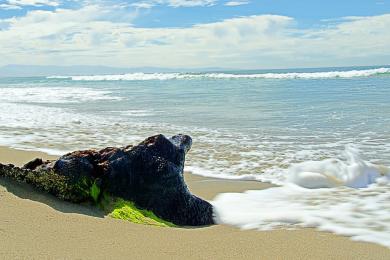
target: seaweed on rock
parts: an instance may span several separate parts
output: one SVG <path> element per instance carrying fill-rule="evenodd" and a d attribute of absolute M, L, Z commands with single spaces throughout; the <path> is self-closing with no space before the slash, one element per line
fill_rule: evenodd
<path fill-rule="evenodd" d="M 0 177 L 6 177 L 14 180 L 20 182 L 24 182 L 32 185 L 36 188 L 44 192 L 49 193 L 63 200 L 71 201 L 76 203 L 88 200 L 89 196 L 81 191 L 79 185 L 70 184 L 66 176 L 58 175 L 54 170 L 39 170 L 33 171 L 22 168 L 16 167 L 12 165 L 6 165 L 0 164 Z"/>
<path fill-rule="evenodd" d="M 113 208 L 109 216 L 116 219 L 120 219 L 128 221 L 133 223 L 163 227 L 177 227 L 172 223 L 164 220 L 155 215 L 152 211 L 140 209 L 136 206 L 134 202 L 126 201 L 122 199 L 117 199 L 113 204 Z"/>
<path fill-rule="evenodd" d="M 197 226 L 213 224 L 213 210 L 211 204 L 191 194 L 184 181 L 183 172 L 186 153 L 190 150 L 192 143 L 191 137 L 184 135 L 177 135 L 168 139 L 162 135 L 157 135 L 148 138 L 135 147 L 129 146 L 121 148 L 110 147 L 99 151 L 92 150 L 78 151 L 64 155 L 55 161 L 44 161 L 37 159 L 27 163 L 22 169 L 11 165 L 0 165 L 0 175 L 31 184 L 41 190 L 52 194 L 62 199 L 74 202 L 90 201 L 99 205 L 105 205 L 108 196 L 118 198 L 117 208 L 110 215 L 123 218 L 128 213 L 131 221 L 135 215 L 147 222 L 151 219 L 159 219 L 157 223 L 164 223 L 159 220 L 163 219 L 177 225 Z"/>

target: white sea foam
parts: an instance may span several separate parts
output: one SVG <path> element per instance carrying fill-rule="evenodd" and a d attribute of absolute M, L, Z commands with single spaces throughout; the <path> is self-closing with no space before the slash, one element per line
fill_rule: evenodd
<path fill-rule="evenodd" d="M 22 149 L 29 149 L 46 151 L 56 155 L 79 149 L 96 148 L 102 148 L 108 146 L 120 146 L 128 144 L 134 144 L 141 141 L 146 136 L 160 132 L 150 126 L 140 123 L 129 121 L 124 124 L 122 118 L 113 116 L 84 114 L 70 109 L 21 104 L 7 103 L 0 102 L 0 111 L 5 111 L 0 114 L 0 144 Z"/>
<path fill-rule="evenodd" d="M 287 177 L 284 185 L 280 187 L 242 193 L 227 193 L 218 195 L 212 203 L 216 210 L 216 222 L 238 226 L 245 229 L 253 229 L 266 230 L 280 228 L 314 227 L 320 230 L 329 231 L 348 236 L 355 240 L 371 242 L 390 247 L 390 169 L 386 167 L 372 164 L 361 159 L 355 148 L 347 147 L 342 161 L 338 158 L 314 162 L 305 162 L 292 166 L 286 171 Z"/>
<path fill-rule="evenodd" d="M 83 87 L 11 87 L 7 88 L 0 88 L 0 101 L 7 102 L 15 102 L 38 103 L 76 103 L 90 101 L 115 100 L 120 100 L 123 98 L 112 95 L 111 91 L 102 90 Z"/>
<path fill-rule="evenodd" d="M 155 115 L 156 113 L 160 113 L 160 111 L 144 110 L 126 110 L 124 111 L 112 111 L 110 112 L 117 113 L 118 113 L 123 116 L 128 117 L 147 117 Z"/>
<path fill-rule="evenodd" d="M 48 76 L 47 79 L 65 79 L 69 78 L 69 76 Z"/>
<path fill-rule="evenodd" d="M 197 74 L 191 73 L 133 73 L 117 75 L 102 75 L 80 76 L 52 76 L 46 78 L 50 79 L 70 79 L 76 81 L 120 81 L 118 80 L 128 81 L 163 80 L 195 79 L 209 78 L 212 79 L 316 79 L 339 78 L 365 77 L 383 74 L 390 73 L 390 68 L 379 68 L 375 69 L 358 70 L 342 71 L 316 72 L 302 72 L 280 73 L 270 73 L 248 74 L 217 73 L 201 73 Z"/>
<path fill-rule="evenodd" d="M 344 161 L 337 159 L 329 159 L 321 161 L 308 161 L 298 164 L 293 165 L 289 170 L 289 174 L 288 181 L 306 188 L 329 188 L 341 186 L 346 186 L 354 188 L 363 188 L 368 186 L 387 173 L 388 169 L 365 161 L 360 158 L 357 147 L 348 146 L 344 153 L 346 160 Z"/>

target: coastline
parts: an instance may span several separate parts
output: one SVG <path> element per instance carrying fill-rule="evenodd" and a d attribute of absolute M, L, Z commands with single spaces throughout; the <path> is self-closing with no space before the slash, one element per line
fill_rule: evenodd
<path fill-rule="evenodd" d="M 49 195 L 43 194 L 26 185 L 17 184 L 10 180 L 0 179 L 0 259 L 27 258 L 71 258 L 94 259 L 130 257 L 134 259 L 149 258 L 170 259 L 174 258 L 207 259 L 255 258 L 276 259 L 380 259 L 390 259 L 390 249 L 370 243 L 352 241 L 345 237 L 310 229 L 263 231 L 247 230 L 243 231 L 236 228 L 221 225 L 199 228 L 162 228 L 140 225 L 105 217 L 95 208 L 63 202 Z M 234 181 L 201 177 L 185 173 L 185 179 L 192 193 L 210 201 L 217 193 L 228 192 L 241 192 L 252 189 L 263 189 L 271 187 L 271 184 L 249 181 Z M 57 157 L 38 152 L 17 150 L 0 146 L 0 162 L 20 165 L 34 158 L 54 159 Z"/>

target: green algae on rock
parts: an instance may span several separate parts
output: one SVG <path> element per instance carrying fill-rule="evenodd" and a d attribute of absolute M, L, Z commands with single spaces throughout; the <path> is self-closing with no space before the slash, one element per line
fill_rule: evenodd
<path fill-rule="evenodd" d="M 101 191 L 99 186 L 98 186 L 96 181 L 94 181 L 90 188 L 90 195 L 92 199 L 93 199 L 95 203 L 98 203 L 99 197 Z"/>
<path fill-rule="evenodd" d="M 9 165 L 0 165 L 0 176 L 9 178 L 17 181 L 31 184 L 36 188 L 44 192 L 50 193 L 61 199 L 75 202 L 81 200 L 83 198 L 92 202 L 97 205 L 102 209 L 111 208 L 108 215 L 113 218 L 120 219 L 139 224 L 150 225 L 164 227 L 175 227 L 175 225 L 158 217 L 151 211 L 140 209 L 136 207 L 134 202 L 127 201 L 119 198 L 117 199 L 112 199 L 104 192 L 102 193 L 96 181 L 92 182 L 84 178 L 77 184 L 71 185 L 65 176 L 58 175 L 53 171 L 31 171 Z M 111 207 L 106 205 L 111 203 L 108 201 L 113 201 Z"/>
<path fill-rule="evenodd" d="M 122 203 L 122 207 L 117 207 L 118 211 L 114 215 L 143 223 L 154 223 L 150 220 L 164 219 L 180 226 L 201 226 L 214 224 L 212 204 L 190 193 L 183 176 L 186 153 L 190 150 L 192 143 L 191 137 L 179 134 L 168 139 L 162 135 L 157 135 L 147 138 L 136 146 L 114 147 L 108 147 L 101 150 L 92 150 L 76 151 L 65 155 L 54 161 L 45 161 L 38 159 L 29 162 L 21 168 L 10 165 L 0 165 L 0 176 L 8 177 L 21 182 L 26 182 L 45 192 L 49 193 L 62 199 L 76 203 L 91 202 L 103 209 L 107 208 L 106 198 L 116 198 L 135 203 Z M 137 207 L 144 209 L 138 211 Z"/>
<path fill-rule="evenodd" d="M 6 165 L 0 164 L 0 177 L 5 177 L 9 178 L 18 182 L 24 182 L 30 184 L 39 190 L 49 193 L 63 200 L 74 202 L 81 202 L 88 199 L 88 195 L 81 192 L 78 186 L 70 183 L 67 177 L 62 175 L 58 175 L 55 171 L 51 170 L 40 170 L 34 171 L 12 166 L 14 165 Z"/>
<path fill-rule="evenodd" d="M 120 219 L 128 221 L 133 223 L 163 227 L 177 227 L 172 223 L 164 220 L 156 216 L 152 211 L 141 209 L 136 206 L 134 202 L 127 201 L 122 199 L 117 199 L 114 203 L 113 209 L 109 216 L 116 219 Z"/>

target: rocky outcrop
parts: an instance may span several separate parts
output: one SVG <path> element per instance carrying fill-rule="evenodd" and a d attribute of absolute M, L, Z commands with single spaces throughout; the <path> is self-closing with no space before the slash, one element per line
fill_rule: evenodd
<path fill-rule="evenodd" d="M 65 155 L 54 161 L 44 161 L 37 159 L 28 163 L 22 168 L 0 165 L 0 175 L 6 176 L 28 182 L 63 199 L 79 202 L 90 199 L 93 192 L 96 200 L 107 193 L 113 196 L 132 201 L 139 207 L 153 211 L 156 215 L 175 224 L 196 226 L 213 224 L 213 213 L 212 206 L 207 202 L 191 194 L 184 181 L 183 172 L 186 153 L 190 150 L 192 142 L 191 137 L 184 135 L 176 135 L 169 139 L 160 134 L 148 138 L 135 147 L 129 146 L 121 148 L 108 147 L 100 151 L 90 150 L 73 152 Z M 51 187 L 47 181 L 54 177 L 62 183 L 59 187 Z M 43 187 L 37 183 L 36 178 L 43 178 L 48 179 Z"/>

